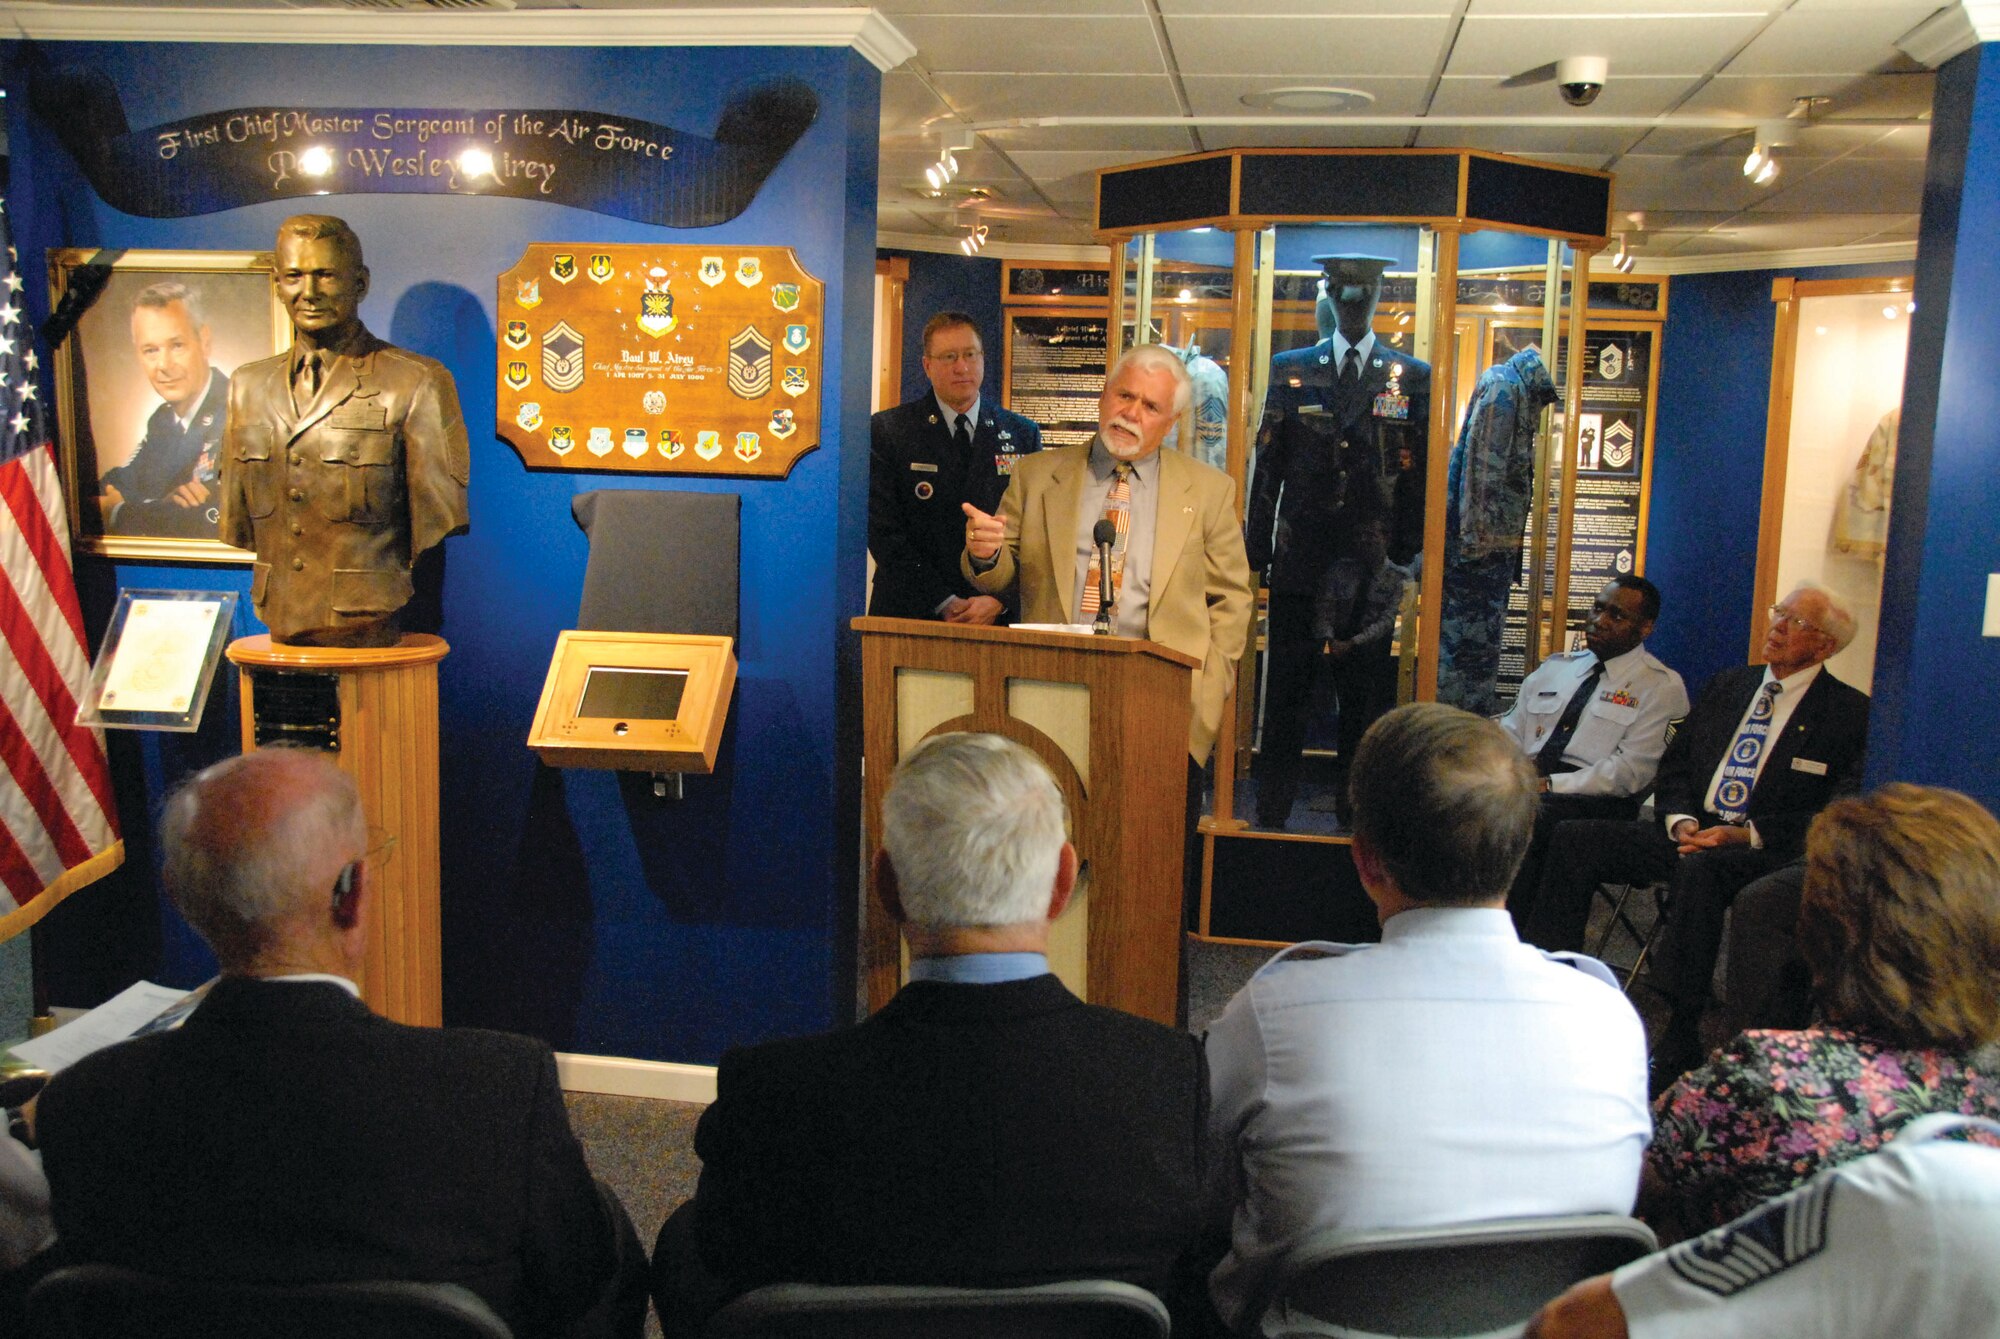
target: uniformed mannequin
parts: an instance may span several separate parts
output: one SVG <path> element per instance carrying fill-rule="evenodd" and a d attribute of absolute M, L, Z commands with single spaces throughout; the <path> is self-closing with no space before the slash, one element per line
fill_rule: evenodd
<path fill-rule="evenodd" d="M 1398 466 L 1402 448 L 1422 459 L 1430 412 L 1430 367 L 1377 341 L 1371 327 L 1389 257 L 1333 253 L 1312 258 L 1325 270 L 1325 300 L 1331 307 L 1335 328 L 1317 344 L 1274 357 L 1249 504 L 1245 541 L 1252 569 L 1265 571 L 1271 594 L 1263 736 L 1255 770 L 1259 825 L 1282 828 L 1294 800 L 1321 640 L 1314 635 L 1313 609 L 1334 560 L 1349 553 L 1357 520 L 1389 512 L 1386 480 Z"/>
<path fill-rule="evenodd" d="M 453 380 L 441 363 L 382 342 L 362 325 L 357 310 L 370 282 L 359 240 L 344 221 L 329 216 L 299 215 L 279 225 L 274 285 L 294 324 L 294 344 L 287 353 L 241 366 L 231 384 L 225 440 L 221 531 L 224 541 L 257 551 L 252 593 L 257 613 L 279 644 L 355 647 L 395 645 L 399 635 L 399 612 L 412 596 L 412 564 L 425 550 L 467 527 L 468 443 Z"/>

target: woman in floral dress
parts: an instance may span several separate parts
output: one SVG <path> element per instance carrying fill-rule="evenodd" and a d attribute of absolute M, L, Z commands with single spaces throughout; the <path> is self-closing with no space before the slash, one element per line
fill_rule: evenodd
<path fill-rule="evenodd" d="M 1743 1032 L 1663 1094 L 1654 1107 L 1655 1136 L 1645 1162 L 1639 1212 L 1668 1241 L 1722 1224 L 1826 1168 L 1877 1150 L 1914 1118 L 1939 1110 L 2000 1118 L 2000 822 L 1970 798 L 1949 790 L 1894 783 L 1866 797 L 1837 800 L 1814 822 L 1809 835 L 1798 943 L 1812 973 L 1820 1023 L 1804 1030 Z"/>

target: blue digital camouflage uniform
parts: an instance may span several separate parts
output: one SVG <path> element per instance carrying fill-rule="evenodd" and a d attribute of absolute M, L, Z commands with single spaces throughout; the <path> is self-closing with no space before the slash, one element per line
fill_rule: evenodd
<path fill-rule="evenodd" d="M 1528 348 L 1481 374 L 1448 467 L 1445 560 L 1439 655 L 1438 700 L 1481 715 L 1497 715 L 1501 709 L 1497 689 L 1502 637 L 1510 589 L 1519 572 L 1525 527 L 1532 500 L 1535 437 L 1542 408 L 1558 399 L 1552 378 L 1537 349 Z"/>

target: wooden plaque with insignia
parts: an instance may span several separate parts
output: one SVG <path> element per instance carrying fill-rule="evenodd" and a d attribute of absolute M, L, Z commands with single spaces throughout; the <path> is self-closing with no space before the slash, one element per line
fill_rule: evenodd
<path fill-rule="evenodd" d="M 800 456 L 818 445 L 824 285 L 802 268 L 790 248 L 689 245 L 535 243 L 498 281 L 497 432 L 531 468 L 784 478 Z"/>

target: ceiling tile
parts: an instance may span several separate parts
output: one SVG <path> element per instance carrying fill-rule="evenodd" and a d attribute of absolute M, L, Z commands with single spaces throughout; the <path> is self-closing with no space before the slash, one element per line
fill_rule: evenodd
<path fill-rule="evenodd" d="M 925 123 L 948 113 L 949 109 L 940 103 L 921 78 L 907 71 L 892 71 L 885 74 L 882 81 L 881 134 L 886 139 L 895 135 L 920 133 Z"/>
<path fill-rule="evenodd" d="M 1049 74 L 1126 73 L 1165 73 L 1150 21 L 1144 17 L 1061 16 L 1039 19 L 990 16 L 910 16 L 899 19 L 896 26 L 918 47 L 917 61 L 931 72 L 1015 72 Z"/>
<path fill-rule="evenodd" d="M 1105 127 L 1074 126 L 1042 128 L 999 129 L 981 132 L 981 143 L 1012 155 L 1016 151 L 1079 150 L 1105 151 L 1142 150 L 1158 157 L 1171 157 L 1197 152 L 1214 144 L 1197 145 L 1192 131 L 1183 126 L 1133 127 Z"/>
<path fill-rule="evenodd" d="M 1043 17 L 1052 19 L 1096 15 L 1120 16 L 1145 15 L 1146 0 L 877 0 L 873 7 L 908 34 L 906 21 L 922 18 L 1009 17 Z M 850 4 L 853 0 L 826 0 L 832 5 Z M 770 0 L 753 0 L 759 4 L 767 4 Z"/>
<path fill-rule="evenodd" d="M 979 73 L 947 73 L 932 76 L 936 88 L 963 119 L 979 122 L 1033 116 L 1179 116 L 1180 107 L 1171 79 L 1162 74 L 1097 75 L 1085 79 L 1063 74 Z"/>
<path fill-rule="evenodd" d="M 1288 86 L 1337 86 L 1372 95 L 1375 102 L 1356 111 L 1364 114 L 1410 116 L 1423 114 L 1429 75 L 1394 78 L 1374 75 L 1341 77 L 1337 80 L 1321 77 L 1293 78 L 1228 74 L 1220 75 L 1185 75 L 1182 82 L 1192 109 L 1196 115 L 1261 115 L 1260 109 L 1244 104 L 1244 96 Z"/>
<path fill-rule="evenodd" d="M 1552 76 L 1527 82 L 1490 76 L 1447 76 L 1441 80 L 1429 110 L 1438 115 L 1583 116 L 1655 116 L 1664 113 L 1687 92 L 1694 79 L 1687 75 L 1621 77 L 1616 66 L 1598 99 L 1586 109 L 1571 109 L 1563 101 Z"/>
<path fill-rule="evenodd" d="M 1619 18 L 1636 9 L 1648 14 L 1750 15 L 1762 17 L 1798 0 L 1645 0 L 1641 3 L 1627 4 L 1619 0 L 1470 0 L 1468 14 L 1484 19 L 1500 17 L 1536 17 L 1571 19 L 1590 16 Z"/>
<path fill-rule="evenodd" d="M 1451 28 L 1447 18 L 1436 16 L 1357 17 L 1301 25 L 1296 19 L 1268 17 L 1222 18 L 1204 16 L 1168 16 L 1164 21 L 1175 59 L 1184 73 L 1202 75 L 1280 75 L 1304 77 L 1310 81 L 1339 83 L 1349 76 L 1429 76 Z"/>
<path fill-rule="evenodd" d="M 1409 134 L 1408 128 L 1386 127 L 1349 127 L 1326 125 L 1322 126 L 1281 126 L 1259 127 L 1209 126 L 1201 128 L 1203 142 L 1211 148 L 1309 148 L 1402 147 Z"/>
<path fill-rule="evenodd" d="M 1557 153 L 1594 156 L 1598 166 L 1603 159 L 1622 153 L 1641 137 L 1641 130 L 1610 128 L 1471 127 L 1440 126 L 1423 129 L 1417 142 L 1420 147 L 1451 147 L 1481 149 L 1538 158 Z"/>
<path fill-rule="evenodd" d="M 1717 76 L 1696 92 L 1680 110 L 1690 114 L 1738 114 L 1752 120 L 1781 118 L 1791 111 L 1795 97 L 1824 96 L 1831 101 L 1816 113 L 1822 120 L 1845 117 L 1914 118 L 1930 113 L 1935 77 L 1927 72 L 1856 77 L 1807 75 L 1742 77 L 1728 74 Z"/>
<path fill-rule="evenodd" d="M 1215 16 L 1238 15 L 1344 20 L 1371 17 L 1448 16 L 1456 9 L 1456 0 L 1159 0 L 1159 10 L 1166 16 Z"/>
<path fill-rule="evenodd" d="M 1837 23 L 1829 11 L 1798 8 L 1781 14 L 1730 63 L 1726 72 L 1737 75 L 1862 74 L 1886 68 L 1911 68 L 1911 62 L 1894 45 L 1895 40 L 1919 24 L 1938 7 L 1934 4 L 1909 5 L 1880 0 L 1873 5 L 1839 12 Z"/>
<path fill-rule="evenodd" d="M 1766 19 L 1760 14 L 1713 14 L 1670 16 L 1646 12 L 1633 16 L 1536 17 L 1484 19 L 1469 14 L 1453 47 L 1447 75 L 1512 77 L 1545 67 L 1557 58 L 1572 55 L 1597 55 L 1609 59 L 1611 81 L 1623 75 L 1699 75 L 1715 67 Z"/>
<path fill-rule="evenodd" d="M 1751 208 L 1757 212 L 1802 212 L 1839 211 L 1854 213 L 1906 213 L 1916 211 L 1921 204 L 1924 163 L 1901 160 L 1863 160 L 1844 159 L 1818 166 L 1808 173 L 1782 172 L 1772 189 Z"/>
<path fill-rule="evenodd" d="M 1761 189 L 1742 177 L 1740 158 L 1677 158 L 1669 156 L 1630 155 L 1620 160 L 1615 170 L 1614 205 L 1617 210 L 1694 209 L 1743 209 L 1753 202 Z"/>

